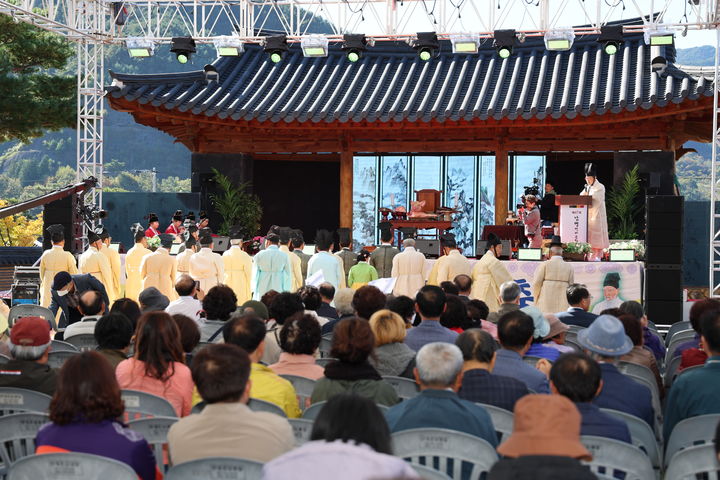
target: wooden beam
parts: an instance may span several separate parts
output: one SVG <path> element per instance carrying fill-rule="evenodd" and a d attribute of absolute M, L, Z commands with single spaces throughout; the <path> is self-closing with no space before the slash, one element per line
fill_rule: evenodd
<path fill-rule="evenodd" d="M 340 157 L 340 227 L 347 228 L 352 228 L 353 224 L 353 153 L 348 141 L 342 141 L 342 149 Z"/>
<path fill-rule="evenodd" d="M 495 152 L 495 224 L 500 225 L 504 224 L 507 217 L 508 201 L 508 154 L 507 150 L 499 149 Z"/>

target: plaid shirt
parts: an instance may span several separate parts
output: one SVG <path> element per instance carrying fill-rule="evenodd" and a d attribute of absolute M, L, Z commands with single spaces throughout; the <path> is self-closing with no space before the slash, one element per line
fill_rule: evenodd
<path fill-rule="evenodd" d="M 465 372 L 463 376 L 461 387 L 458 394 L 461 398 L 470 401 L 494 406 L 513 412 L 516 401 L 529 393 L 528 389 L 524 383 L 513 378 L 492 374 L 486 370 L 480 369 L 473 369 Z"/>

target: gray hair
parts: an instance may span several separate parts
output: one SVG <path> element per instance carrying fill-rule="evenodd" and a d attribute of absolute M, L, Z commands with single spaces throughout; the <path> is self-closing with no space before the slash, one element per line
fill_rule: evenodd
<path fill-rule="evenodd" d="M 336 309 L 339 315 L 350 315 L 354 313 L 354 309 L 352 305 L 352 301 L 355 291 L 350 288 L 342 288 L 337 290 L 334 297 L 333 301 Z"/>
<path fill-rule="evenodd" d="M 514 281 L 508 281 L 503 283 L 500 287 L 500 296 L 505 303 L 513 302 L 520 296 L 521 290 L 518 284 Z"/>
<path fill-rule="evenodd" d="M 424 345 L 418 352 L 416 358 L 416 366 L 420 383 L 426 385 L 435 385 L 448 387 L 454 384 L 463 367 L 463 358 L 462 353 L 456 345 L 443 342 L 435 342 Z"/>
<path fill-rule="evenodd" d="M 16 345 L 11 342 L 7 342 L 13 357 L 18 360 L 31 361 L 36 361 L 42 357 L 51 345 L 51 341 L 44 345 L 36 346 L 26 346 Z"/>
<path fill-rule="evenodd" d="M 554 246 L 550 248 L 550 253 L 553 255 L 562 255 L 563 253 L 563 248 L 559 246 Z"/>
<path fill-rule="evenodd" d="M 415 239 L 411 238 L 407 238 L 403 240 L 403 246 L 406 247 L 415 247 L 416 244 Z"/>
<path fill-rule="evenodd" d="M 241 245 L 243 242 L 243 240 L 241 239 L 231 239 L 230 242 L 231 245 Z"/>

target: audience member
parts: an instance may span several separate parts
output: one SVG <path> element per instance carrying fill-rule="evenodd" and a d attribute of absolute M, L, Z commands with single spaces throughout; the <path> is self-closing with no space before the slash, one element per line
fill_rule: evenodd
<path fill-rule="evenodd" d="M 251 384 L 249 380 L 251 361 L 247 353 L 236 345 L 220 344 L 205 347 L 195 355 L 191 366 L 193 380 L 201 397 L 206 404 L 201 413 L 188 416 L 175 423 L 168 432 L 169 451 L 172 463 L 177 464 L 207 457 L 236 457 L 262 462 L 266 462 L 292 449 L 295 443 L 291 427 L 286 419 L 269 412 L 254 412 L 246 405 L 250 397 Z"/>
<path fill-rule="evenodd" d="M 586 355 L 581 353 L 569 353 L 561 356 L 554 364 L 550 373 L 550 384 L 552 393 L 566 397 L 574 403 L 582 417 L 580 435 L 603 437 L 625 442 L 632 443 L 630 433 L 625 422 L 602 412 L 598 406 L 592 403 L 603 387 L 600 367 L 597 362 Z"/>
<path fill-rule="evenodd" d="M 553 362 L 560 356 L 560 352 L 556 349 L 543 345 L 544 338 L 550 333 L 549 322 L 538 308 L 534 306 L 529 306 L 520 309 L 533 319 L 534 328 L 533 335 L 533 341 L 525 356 L 532 356 L 546 359 Z"/>
<path fill-rule="evenodd" d="M 12 359 L 3 364 L 0 370 L 0 387 L 8 387 L 19 388 L 37 391 L 51 396 L 55 392 L 57 381 L 57 373 L 47 363 L 51 343 L 49 323 L 45 319 L 38 317 L 25 317 L 16 321 L 10 333 L 9 347 Z"/>
<path fill-rule="evenodd" d="M 566 294 L 567 301 L 570 306 L 566 312 L 557 313 L 558 319 L 567 325 L 574 325 L 587 328 L 598 316 L 589 312 L 593 297 L 590 294 L 586 286 L 582 284 L 575 283 L 570 285 L 567 289 Z"/>
<path fill-rule="evenodd" d="M 182 274 L 175 284 L 175 290 L 178 294 L 178 298 L 172 301 L 165 310 L 169 315 L 179 314 L 187 316 L 197 322 L 198 327 L 202 327 L 205 321 L 200 317 L 203 310 L 203 305 L 201 300 L 204 296 L 203 292 L 198 290 L 196 281 L 187 274 Z"/>
<path fill-rule="evenodd" d="M 624 301 L 619 308 L 619 316 L 626 313 L 630 314 L 639 319 L 642 328 L 643 338 L 643 345 L 647 348 L 651 350 L 657 362 L 663 362 L 666 352 L 665 347 L 660 337 L 653 332 L 649 327 L 649 321 L 641 304 L 635 301 Z"/>
<path fill-rule="evenodd" d="M 676 356 L 680 355 L 682 358 L 679 370 L 682 370 L 691 366 L 699 365 L 703 365 L 706 361 L 708 357 L 706 352 L 700 347 L 700 319 L 705 312 L 710 311 L 720 311 L 720 301 L 713 299 L 703 299 L 693 303 L 689 313 L 689 319 L 692 329 L 696 332 L 694 338 L 677 346 L 674 355 Z"/>
<path fill-rule="evenodd" d="M 600 315 L 587 329 L 581 330 L 578 334 L 578 342 L 600 365 L 602 373 L 603 388 L 593 402 L 601 408 L 607 408 L 622 411 L 643 419 L 654 429 L 654 416 L 651 393 L 647 387 L 622 374 L 615 365 L 619 358 L 632 350 L 632 342 L 625 333 L 622 323 L 615 317 L 607 315 Z"/>
<path fill-rule="evenodd" d="M 327 364 L 324 371 L 325 377 L 318 380 L 311 396 L 311 403 L 324 401 L 340 393 L 350 392 L 370 398 L 378 403 L 389 406 L 396 404 L 399 400 L 396 392 L 391 385 L 385 382 L 375 368 L 367 361 L 375 346 L 375 338 L 367 320 L 357 317 L 352 317 L 340 321 L 334 329 L 330 357 L 338 359 Z"/>
<path fill-rule="evenodd" d="M 455 345 L 442 342 L 436 342 L 424 345 L 418 353 L 416 359 L 415 378 L 420 387 L 420 394 L 393 407 L 385 413 L 391 431 L 396 432 L 416 428 L 441 428 L 463 432 L 484 439 L 493 446 L 497 446 L 497 436 L 490 416 L 483 407 L 459 397 L 456 392 L 460 386 L 462 377 L 463 359 L 460 349 Z"/>
<path fill-rule="evenodd" d="M 633 343 L 633 348 L 629 353 L 620 357 L 619 361 L 634 363 L 648 368 L 654 375 L 659 390 L 660 398 L 664 398 L 664 384 L 656 361 L 652 352 L 643 346 L 644 342 L 642 327 L 641 322 L 633 315 L 628 313 L 620 315 L 619 319 L 623 325 L 626 334 Z"/>
<path fill-rule="evenodd" d="M 565 345 L 566 333 L 569 329 L 569 326 L 561 322 L 555 314 L 545 314 L 545 317 L 550 327 L 550 331 L 543 340 L 545 346 L 556 349 L 562 353 L 568 353 L 576 351 L 573 347 Z"/>
<path fill-rule="evenodd" d="M 348 288 L 342 288 L 337 290 L 334 300 L 336 310 L 339 318 L 331 321 L 322 326 L 322 335 L 331 334 L 336 324 L 342 319 L 352 317 L 356 314 L 353 305 L 353 299 L 355 294 L 355 290 Z"/>
<path fill-rule="evenodd" d="M 80 320 L 82 316 L 78 309 L 79 300 L 79 296 L 83 293 L 89 290 L 99 292 L 105 305 L 109 305 L 108 295 L 104 285 L 96 278 L 90 274 L 82 274 L 72 275 L 65 271 L 60 271 L 54 276 L 50 291 L 51 297 L 51 302 L 49 308 L 55 318 L 59 309 L 61 312 L 58 321 L 59 328 L 65 328 L 70 324 L 74 323 Z M 61 338 L 56 335 L 57 340 Z"/>
<path fill-rule="evenodd" d="M 619 308 L 608 308 L 606 309 L 601 311 L 599 315 L 605 315 L 614 316 L 612 317 L 618 318 L 622 313 Z"/>
<path fill-rule="evenodd" d="M 142 313 L 137 302 L 129 298 L 120 298 L 115 301 L 110 309 L 110 313 L 119 313 L 124 315 L 131 323 L 133 331 L 134 332 L 137 326 L 138 321 Z"/>
<path fill-rule="evenodd" d="M 267 321 L 266 326 L 265 348 L 261 361 L 267 365 L 275 364 L 279 361 L 282 350 L 280 346 L 280 331 L 286 320 L 298 314 L 304 313 L 304 305 L 299 295 L 295 293 L 284 292 L 275 296 L 269 310 L 270 320 Z"/>
<path fill-rule="evenodd" d="M 320 306 L 317 310 L 317 314 L 322 317 L 329 319 L 327 320 L 339 319 L 339 316 L 335 308 L 331 306 L 332 303 L 335 296 L 335 288 L 329 282 L 323 282 L 318 288 L 322 302 Z"/>
<path fill-rule="evenodd" d="M 127 359 L 134 330 L 130 321 L 122 313 L 112 313 L 102 316 L 97 322 L 94 331 L 94 336 L 98 346 L 98 351 L 105 359 L 109 361 L 114 371 L 119 363 Z"/>
<path fill-rule="evenodd" d="M 400 296 L 395 296 L 387 299 L 386 308 L 393 312 L 398 314 L 404 321 L 406 328 L 410 328 L 413 324 L 413 320 L 415 316 L 415 303 L 413 299 L 403 295 Z"/>
<path fill-rule="evenodd" d="M 322 303 L 321 295 L 318 288 L 310 285 L 306 285 L 298 290 L 297 292 L 304 306 L 306 312 L 312 312 L 316 313 L 320 307 Z"/>
<path fill-rule="evenodd" d="M 371 317 L 369 322 L 376 341 L 376 345 L 373 355 L 370 356 L 369 361 L 382 376 L 398 376 L 412 379 L 415 362 L 415 352 L 403 343 L 407 330 L 404 322 L 400 315 L 387 309 L 377 311 Z"/>
<path fill-rule="evenodd" d="M 488 480 L 555 480 L 559 479 L 592 480 L 596 478 L 587 466 L 581 464 L 580 460 L 592 460 L 592 455 L 580 442 L 581 415 L 569 399 L 558 395 L 528 395 L 517 402 L 512 435 L 497 448 L 498 452 L 503 458 L 494 465 L 488 475 Z"/>
<path fill-rule="evenodd" d="M 361 250 L 356 258 L 356 264 L 351 267 L 348 273 L 347 286 L 356 290 L 370 282 L 378 279 L 378 273 L 374 266 L 369 264 L 370 253 L 366 250 Z"/>
<path fill-rule="evenodd" d="M 114 377 L 112 367 L 98 352 L 86 351 L 68 358 L 60 371 L 57 390 L 50 404 L 49 411 L 50 423 L 45 424 L 38 432 L 35 441 L 37 454 L 65 452 L 85 453 L 110 458 L 126 464 L 132 468 L 140 480 L 154 480 L 162 477 L 162 473 L 157 469 L 155 457 L 149 445 L 142 435 L 124 425 L 119 420 L 125 411 L 119 384 Z M 93 477 L 92 473 L 88 472 L 87 477 Z M 62 473 L 54 472 L 60 478 Z"/>
<path fill-rule="evenodd" d="M 267 322 L 270 319 L 268 309 L 265 304 L 260 301 L 254 300 L 248 300 L 240 306 L 238 310 L 236 310 L 237 313 L 246 314 L 253 314 L 257 316 L 262 320 Z"/>
<path fill-rule="evenodd" d="M 237 298 L 233 290 L 229 287 L 225 285 L 220 284 L 213 287 L 207 292 L 202 301 L 202 305 L 207 318 L 200 329 L 202 342 L 210 342 L 219 343 L 221 339 L 223 327 L 237 307 Z"/>
<path fill-rule="evenodd" d="M 393 478 L 412 479 L 419 478 L 410 465 L 402 459 L 392 456 L 392 442 L 388 427 L 379 408 L 370 400 L 357 395 L 347 394 L 339 394 L 331 398 L 322 408 L 314 422 L 309 442 L 298 448 L 271 461 L 263 467 L 263 480 L 284 480 L 292 478 L 312 478 L 316 480 L 367 480 L 373 478 Z"/>
<path fill-rule="evenodd" d="M 294 375 L 316 380 L 324 376 L 324 368 L 316 364 L 314 355 L 320 344 L 321 338 L 321 328 L 315 316 L 308 314 L 297 314 L 285 321 L 280 331 L 280 344 L 282 352 L 277 363 L 269 366 L 277 375 Z"/>
<path fill-rule="evenodd" d="M 463 332 L 465 328 L 469 328 L 470 321 L 468 317 L 466 304 L 455 294 L 446 294 L 446 308 L 440 317 L 440 323 L 442 326 L 459 334 Z"/>
<path fill-rule="evenodd" d="M 472 325 L 472 328 L 480 328 L 486 331 L 497 341 L 497 324 L 489 321 L 487 319 L 490 313 L 487 304 L 483 301 L 474 299 L 467 303 L 467 308 L 468 316 Z"/>
<path fill-rule="evenodd" d="M 456 343 L 462 354 L 464 360 L 462 381 L 458 394 L 463 399 L 476 403 L 480 403 L 495 406 L 512 412 L 517 401 L 529 393 L 525 383 L 510 377 L 492 374 L 496 359 L 496 343 L 489 333 L 479 329 L 468 329 L 457 338 Z"/>
<path fill-rule="evenodd" d="M 458 295 L 461 301 L 462 301 L 466 304 L 468 304 L 470 300 L 470 296 L 472 288 L 473 280 L 469 275 L 462 274 L 456 276 L 453 281 L 458 290 Z"/>
<path fill-rule="evenodd" d="M 708 414 L 715 414 L 720 413 L 720 364 L 720 311 L 716 310 L 705 311 L 701 317 L 699 323 L 701 335 L 700 341 L 709 357 L 703 367 L 680 375 L 674 382 L 667 398 L 664 422 L 664 438 L 669 439 L 673 429 L 677 423 L 687 418 Z"/>
<path fill-rule="evenodd" d="M 187 357 L 191 355 L 200 342 L 200 331 L 198 328 L 196 323 L 188 316 L 180 314 L 175 314 L 171 316 L 177 325 L 179 331 L 181 344 L 186 357 L 186 362 L 185 363 L 189 365 L 191 361 Z"/>
<path fill-rule="evenodd" d="M 549 393 L 547 374 L 551 366 L 546 359 L 539 360 L 535 368 L 524 362 L 522 358 L 529 349 L 532 343 L 535 328 L 531 317 L 522 311 L 516 310 L 503 314 L 498 324 L 498 335 L 501 348 L 497 353 L 495 365 L 493 372 L 497 375 L 512 377 L 525 383 L 528 389 L 535 393 Z"/>
<path fill-rule="evenodd" d="M 189 368 L 185 365 L 179 330 L 171 316 L 164 312 L 150 312 L 142 315 L 137 326 L 134 356 L 119 363 L 115 372 L 121 388 L 142 391 L 165 398 L 171 403 L 179 417 L 190 415 L 193 384 Z"/>
<path fill-rule="evenodd" d="M 90 290 L 82 293 L 79 297 L 78 309 L 83 316 L 80 321 L 70 325 L 65 329 L 64 336 L 64 340 L 76 335 L 87 334 L 93 334 L 97 321 L 106 309 L 106 305 L 103 302 L 102 296 L 98 292 Z"/>
<path fill-rule="evenodd" d="M 266 331 L 264 322 L 254 315 L 241 315 L 226 323 L 223 329 L 223 337 L 225 342 L 239 346 L 248 353 L 251 361 L 250 380 L 251 384 L 250 397 L 274 403 L 284 410 L 288 418 L 299 418 L 301 413 L 299 408 L 295 390 L 290 382 L 282 378 L 260 362 L 264 352 L 266 342 L 265 337 Z"/>
<path fill-rule="evenodd" d="M 148 287 L 141 291 L 138 299 L 141 312 L 144 313 L 159 311 L 164 311 L 169 304 L 169 299 L 156 288 L 154 287 Z"/>
<path fill-rule="evenodd" d="M 266 307 L 269 310 L 273 300 L 281 293 L 275 290 L 269 290 L 265 294 L 264 293 L 260 299 L 261 303 L 263 303 Z"/>
<path fill-rule="evenodd" d="M 432 285 L 427 285 L 421 288 L 416 297 L 416 311 L 422 319 L 418 326 L 408 331 L 405 342 L 413 351 L 418 351 L 426 344 L 434 342 L 442 342 L 453 343 L 459 334 L 444 327 L 440 323 L 440 318 L 446 307 L 446 295 L 439 287 Z"/>
<path fill-rule="evenodd" d="M 502 316 L 509 312 L 519 310 L 520 308 L 520 300 L 521 290 L 518 284 L 513 280 L 501 284 L 499 288 L 499 299 L 502 303 L 499 305 L 499 309 L 495 312 L 491 311 L 488 315 L 486 320 L 492 323 L 497 324 Z"/>
<path fill-rule="evenodd" d="M 453 295 L 457 296 L 459 294 L 459 290 L 453 281 L 442 281 L 439 286 L 446 294 L 447 295 Z"/>
<path fill-rule="evenodd" d="M 384 308 L 385 308 L 386 296 L 377 287 L 366 285 L 356 290 L 353 296 L 352 303 L 356 315 L 367 320 L 376 312 Z"/>

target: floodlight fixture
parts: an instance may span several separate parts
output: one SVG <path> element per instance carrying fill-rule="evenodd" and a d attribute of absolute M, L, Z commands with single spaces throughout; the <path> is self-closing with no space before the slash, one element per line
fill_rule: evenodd
<path fill-rule="evenodd" d="M 314 34 L 303 37 L 301 40 L 301 48 L 305 57 L 327 57 L 328 53 L 328 39 L 323 35 Z"/>
<path fill-rule="evenodd" d="M 347 60 L 354 63 L 361 59 L 365 50 L 367 49 L 368 41 L 367 37 L 363 34 L 345 34 L 343 37 L 343 43 L 341 49 L 345 52 Z"/>
<path fill-rule="evenodd" d="M 644 27 L 644 39 L 646 44 L 652 46 L 670 46 L 674 45 L 674 32 L 663 25 L 659 24 L 652 24 Z"/>
<path fill-rule="evenodd" d="M 475 34 L 459 34 L 455 35 L 451 35 L 450 40 L 452 45 L 453 53 L 458 54 L 474 54 L 478 53 L 480 41 L 479 39 L 479 35 Z"/>
<path fill-rule="evenodd" d="M 497 53 L 500 58 L 505 59 L 509 58 L 512 54 L 516 39 L 516 30 L 512 29 L 494 30 L 494 44 Z"/>
<path fill-rule="evenodd" d="M 176 57 L 179 63 L 184 64 L 188 62 L 191 58 L 192 54 L 196 53 L 196 44 L 193 38 L 188 36 L 189 37 L 173 37 L 170 51 L 176 54 Z"/>
<path fill-rule="evenodd" d="M 650 49 L 651 67 L 651 71 L 659 75 L 663 75 L 667 69 L 668 63 L 667 59 L 664 55 L 660 46 L 651 46 Z"/>
<path fill-rule="evenodd" d="M 205 65 L 203 69 L 205 74 L 206 82 L 209 83 L 214 81 L 215 82 L 219 82 L 219 73 L 214 65 L 213 65 L 207 64 L 209 65 Z"/>
<path fill-rule="evenodd" d="M 264 51 L 269 55 L 269 59 L 274 63 L 279 63 L 283 58 L 285 54 L 289 49 L 286 35 L 273 35 L 265 37 L 264 46 Z"/>
<path fill-rule="evenodd" d="M 416 39 L 412 47 L 418 52 L 419 58 L 423 61 L 428 61 L 438 55 L 439 51 L 439 41 L 436 32 L 418 32 L 416 35 Z"/>
<path fill-rule="evenodd" d="M 213 38 L 213 43 L 219 57 L 236 57 L 240 55 L 244 52 L 244 46 L 242 40 L 235 36 L 229 35 L 227 36 L 221 36 Z"/>
<path fill-rule="evenodd" d="M 572 47 L 575 36 L 574 30 L 571 28 L 559 28 L 545 32 L 544 39 L 546 49 L 552 51 L 567 51 Z"/>
<path fill-rule="evenodd" d="M 601 27 L 601 32 L 598 38 L 598 42 L 602 43 L 604 52 L 609 55 L 613 55 L 617 53 L 621 44 L 623 43 L 623 29 L 622 25 L 606 25 Z"/>
<path fill-rule="evenodd" d="M 154 55 L 155 43 L 152 39 L 137 37 L 130 37 L 125 41 L 126 47 L 131 58 L 146 58 Z"/>

